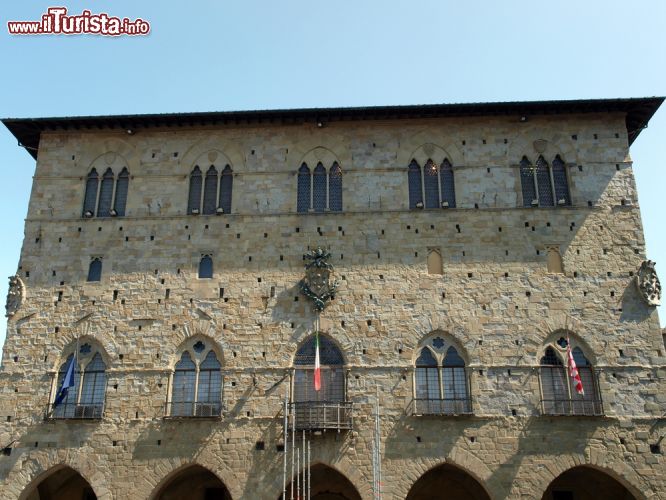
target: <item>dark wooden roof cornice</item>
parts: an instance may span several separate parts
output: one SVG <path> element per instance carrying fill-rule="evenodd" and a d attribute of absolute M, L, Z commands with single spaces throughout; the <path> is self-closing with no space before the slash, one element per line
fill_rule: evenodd
<path fill-rule="evenodd" d="M 180 113 L 160 114 L 56 117 L 46 118 L 6 118 L 1 121 L 31 155 L 36 158 L 41 132 L 52 130 L 92 130 L 113 129 L 136 130 L 155 127 L 177 127 L 211 125 L 232 125 L 262 123 L 279 123 L 326 122 L 364 120 L 390 120 L 445 117 L 496 116 L 512 116 L 522 117 L 590 113 L 625 113 L 629 144 L 634 141 L 665 99 L 664 97 L 637 98 L 512 102 L 477 103 L 327 108 Z"/>

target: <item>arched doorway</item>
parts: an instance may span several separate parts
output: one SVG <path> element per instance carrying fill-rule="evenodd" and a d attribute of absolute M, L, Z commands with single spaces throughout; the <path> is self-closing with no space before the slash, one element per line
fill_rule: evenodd
<path fill-rule="evenodd" d="M 97 500 L 97 497 L 90 484 L 75 470 L 66 466 L 62 466 L 54 469 L 49 473 L 35 485 L 29 486 L 20 498 L 23 500 Z"/>
<path fill-rule="evenodd" d="M 309 472 L 310 492 L 310 496 L 311 500 L 361 500 L 361 497 L 353 484 L 342 474 L 334 469 L 323 464 L 316 464 L 311 467 Z M 302 498 L 306 496 L 303 493 L 303 481 L 304 477 L 302 473 L 297 481 L 295 477 L 292 483 L 287 485 L 286 494 L 287 499 L 291 498 L 291 489 L 293 486 L 294 494 L 294 498 Z M 300 485 L 300 496 L 297 492 L 297 484 Z M 280 495 L 279 500 L 283 497 Z"/>
<path fill-rule="evenodd" d="M 443 464 L 428 471 L 416 481 L 410 490 L 407 496 L 407 500 L 430 500 L 438 498 L 445 498 L 448 500 L 490 500 L 489 495 L 477 480 L 463 470 L 448 464 Z"/>
<path fill-rule="evenodd" d="M 619 482 L 607 474 L 591 467 L 579 466 L 566 471 L 552 481 L 543 495 L 542 500 L 594 500 L 603 498 L 605 500 L 635 500 L 636 497 Z"/>
<path fill-rule="evenodd" d="M 166 482 L 152 498 L 155 500 L 180 500 L 186 498 L 189 500 L 231 500 L 231 495 L 222 481 L 215 475 L 207 469 L 198 465 L 192 465 L 178 472 Z"/>

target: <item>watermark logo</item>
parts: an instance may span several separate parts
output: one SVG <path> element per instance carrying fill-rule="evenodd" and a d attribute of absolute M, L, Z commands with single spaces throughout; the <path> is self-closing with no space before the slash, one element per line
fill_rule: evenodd
<path fill-rule="evenodd" d="M 105 13 L 94 14 L 88 10 L 84 10 L 78 15 L 68 15 L 67 7 L 50 7 L 39 21 L 7 21 L 8 33 L 15 35 L 61 35 L 90 34 L 106 36 L 120 36 L 125 35 L 134 36 L 147 35 L 150 31 L 150 23 L 140 18 L 133 20 L 111 16 Z"/>

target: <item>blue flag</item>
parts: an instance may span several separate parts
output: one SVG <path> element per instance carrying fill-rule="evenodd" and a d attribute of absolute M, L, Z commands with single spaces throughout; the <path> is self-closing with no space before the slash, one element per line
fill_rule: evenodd
<path fill-rule="evenodd" d="M 69 388 L 74 386 L 74 368 L 76 356 L 72 356 L 63 381 L 62 385 L 59 390 L 56 398 L 54 403 L 54 407 L 62 403 L 67 397 Z"/>

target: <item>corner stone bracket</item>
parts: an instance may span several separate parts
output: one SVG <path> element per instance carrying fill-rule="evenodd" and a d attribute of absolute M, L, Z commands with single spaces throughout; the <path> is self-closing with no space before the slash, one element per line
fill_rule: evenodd
<path fill-rule="evenodd" d="M 25 285 L 17 274 L 9 277 L 9 285 L 6 303 L 6 317 L 10 318 L 14 316 L 21 306 L 25 296 Z"/>
<path fill-rule="evenodd" d="M 650 306 L 659 306 L 661 297 L 661 285 L 655 269 L 656 262 L 649 260 L 645 260 L 641 265 L 635 280 L 637 288 L 643 300 Z"/>

